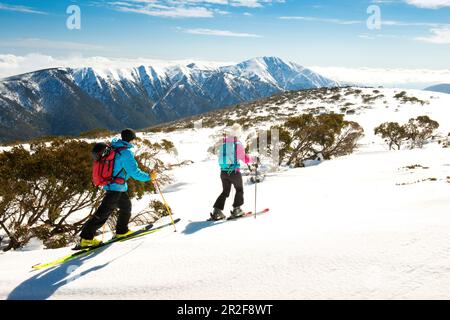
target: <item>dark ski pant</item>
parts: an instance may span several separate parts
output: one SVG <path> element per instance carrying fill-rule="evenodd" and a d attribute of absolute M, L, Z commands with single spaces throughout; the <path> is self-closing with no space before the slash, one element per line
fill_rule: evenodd
<path fill-rule="evenodd" d="M 222 171 L 220 176 L 222 181 L 223 191 L 217 199 L 214 205 L 214 208 L 224 210 L 226 199 L 230 196 L 231 186 L 234 186 L 236 192 L 233 205 L 234 208 L 242 206 L 244 203 L 244 196 L 243 181 L 241 173 L 233 171 L 230 173 L 224 172 Z"/>
<path fill-rule="evenodd" d="M 115 209 L 119 208 L 119 214 L 116 227 L 116 234 L 122 234 L 128 232 L 128 225 L 131 215 L 132 205 L 127 192 L 107 191 L 102 203 L 92 217 L 87 221 L 82 230 L 80 237 L 84 239 L 91 240 L 94 238 L 96 231 L 104 225 L 109 217 Z"/>

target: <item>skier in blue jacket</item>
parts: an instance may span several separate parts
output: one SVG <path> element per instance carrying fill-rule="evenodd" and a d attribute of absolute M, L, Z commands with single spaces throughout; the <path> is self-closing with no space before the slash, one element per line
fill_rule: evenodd
<path fill-rule="evenodd" d="M 116 233 L 115 237 L 124 237 L 132 233 L 128 228 L 128 224 L 131 216 L 132 206 L 128 193 L 128 186 L 126 182 L 131 177 L 135 180 L 144 182 L 153 181 L 157 179 L 156 171 L 152 171 L 150 175 L 140 170 L 131 150 L 133 146 L 130 142 L 136 139 L 136 133 L 131 129 L 126 129 L 121 132 L 121 139 L 115 138 L 112 142 L 112 147 L 116 149 L 122 149 L 116 155 L 114 163 L 113 176 L 119 178 L 123 178 L 126 183 L 122 184 L 112 183 L 102 188 L 107 191 L 101 204 L 95 213 L 85 224 L 80 235 L 81 239 L 80 246 L 82 248 L 94 246 L 101 244 L 101 241 L 94 238 L 96 231 L 104 225 L 109 217 L 116 208 L 120 209 L 116 229 Z"/>

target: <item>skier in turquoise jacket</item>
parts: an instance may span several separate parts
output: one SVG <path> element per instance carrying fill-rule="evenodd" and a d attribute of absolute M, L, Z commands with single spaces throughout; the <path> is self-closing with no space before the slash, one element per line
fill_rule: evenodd
<path fill-rule="evenodd" d="M 213 207 L 213 211 L 210 215 L 212 220 L 216 221 L 225 219 L 226 217 L 223 212 L 226 200 L 229 196 L 231 191 L 231 187 L 234 186 L 236 192 L 231 213 L 231 218 L 237 218 L 245 214 L 241 207 L 244 203 L 244 191 L 242 175 L 240 171 L 240 161 L 241 161 L 248 165 L 250 163 L 255 162 L 252 156 L 246 154 L 245 149 L 239 139 L 242 129 L 239 124 L 234 124 L 231 130 L 226 135 L 222 144 L 219 150 L 219 163 L 221 171 L 222 192 L 217 199 Z"/>

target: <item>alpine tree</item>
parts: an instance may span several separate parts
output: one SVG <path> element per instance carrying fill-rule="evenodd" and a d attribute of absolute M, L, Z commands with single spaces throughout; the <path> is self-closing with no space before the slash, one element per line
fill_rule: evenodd
<path fill-rule="evenodd" d="M 399 151 L 402 144 L 407 138 L 405 127 L 400 125 L 396 122 L 387 122 L 380 125 L 374 129 L 374 133 L 381 136 L 389 146 L 389 150 L 392 150 L 395 145 Z"/>
<path fill-rule="evenodd" d="M 325 159 L 331 159 L 332 157 L 345 155 L 353 152 L 357 145 L 357 141 L 362 137 L 364 131 L 358 123 L 345 120 L 343 114 L 323 114 L 316 116 L 309 114 L 305 114 L 288 119 L 283 126 L 285 131 L 290 133 L 290 137 L 284 141 L 285 145 L 283 157 L 286 154 L 286 165 L 301 166 L 303 161 L 314 157 L 321 153 Z"/>
<path fill-rule="evenodd" d="M 422 148 L 427 140 L 431 138 L 434 134 L 435 130 L 439 128 L 439 123 L 431 119 L 426 115 L 424 116 L 420 116 L 414 119 L 414 118 L 409 120 L 408 124 L 405 125 L 406 136 L 407 136 L 411 143 L 411 149 L 416 148 L 414 147 Z"/>
<path fill-rule="evenodd" d="M 403 143 L 408 141 L 411 149 L 418 147 L 418 148 L 422 148 L 426 142 L 428 140 L 432 137 L 436 129 L 439 128 L 439 123 L 431 119 L 425 115 L 410 119 L 407 124 L 401 125 L 396 122 L 387 122 L 380 125 L 374 129 L 375 134 L 381 136 L 389 146 L 390 151 L 395 145 L 399 151 Z"/>

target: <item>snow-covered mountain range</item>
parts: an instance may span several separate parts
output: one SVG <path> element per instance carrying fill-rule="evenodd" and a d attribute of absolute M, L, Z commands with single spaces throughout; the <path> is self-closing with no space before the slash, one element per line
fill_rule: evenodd
<path fill-rule="evenodd" d="M 0 81 L 0 140 L 24 139 L 44 135 L 70 135 L 96 128 L 105 128 L 116 130 L 125 127 L 141 128 L 198 114 L 227 106 L 258 99 L 288 90 L 292 90 L 339 86 L 339 84 L 297 64 L 274 57 L 261 57 L 230 66 L 213 67 L 192 63 L 165 67 L 147 66 L 125 69 L 73 68 L 53 68 L 6 78 Z"/>

